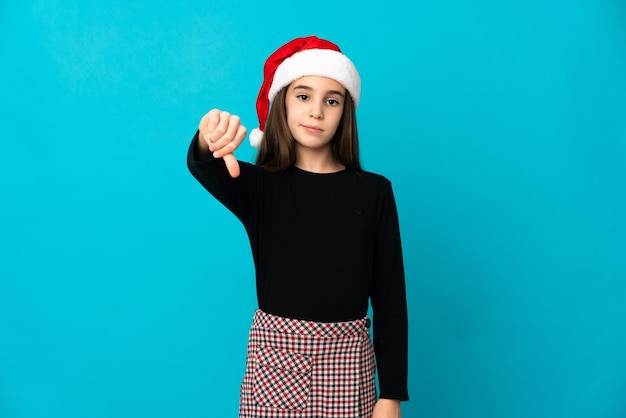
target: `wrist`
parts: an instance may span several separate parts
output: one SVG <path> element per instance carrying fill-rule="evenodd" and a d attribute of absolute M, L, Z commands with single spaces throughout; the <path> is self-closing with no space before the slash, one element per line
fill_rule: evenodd
<path fill-rule="evenodd" d="M 402 401 L 395 399 L 382 398 L 378 399 L 378 402 L 393 404 L 400 405 L 400 402 Z"/>

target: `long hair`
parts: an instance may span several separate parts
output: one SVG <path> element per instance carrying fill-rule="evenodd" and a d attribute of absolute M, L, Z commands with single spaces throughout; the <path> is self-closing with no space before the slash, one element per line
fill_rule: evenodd
<path fill-rule="evenodd" d="M 277 172 L 283 171 L 295 165 L 296 157 L 295 140 L 288 127 L 285 100 L 288 86 L 280 90 L 274 99 L 268 115 L 263 136 L 255 164 L 270 171 Z M 349 170 L 361 171 L 358 141 L 358 135 L 354 102 L 350 94 L 346 91 L 343 113 L 334 136 L 331 142 L 331 149 L 334 158 Z"/>

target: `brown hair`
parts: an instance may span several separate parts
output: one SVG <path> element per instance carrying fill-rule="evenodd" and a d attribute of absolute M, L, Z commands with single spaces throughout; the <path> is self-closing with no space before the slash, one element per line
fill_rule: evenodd
<path fill-rule="evenodd" d="M 278 172 L 283 171 L 295 165 L 296 160 L 295 141 L 288 127 L 285 100 L 288 86 L 280 90 L 274 99 L 270 109 L 266 123 L 262 141 L 257 155 L 256 164 L 270 171 Z M 361 170 L 358 142 L 358 135 L 354 102 L 348 91 L 346 91 L 343 114 L 331 143 L 332 154 L 335 159 L 349 170 Z"/>

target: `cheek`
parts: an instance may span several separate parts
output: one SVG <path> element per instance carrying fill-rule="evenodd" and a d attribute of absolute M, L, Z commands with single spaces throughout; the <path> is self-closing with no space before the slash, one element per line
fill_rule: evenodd
<path fill-rule="evenodd" d="M 293 106 L 290 105 L 288 100 L 285 103 L 285 115 L 286 115 L 288 122 L 293 115 Z"/>
<path fill-rule="evenodd" d="M 293 111 L 291 112 L 288 110 L 286 110 L 286 117 L 288 125 L 292 125 L 295 121 L 295 114 Z"/>
<path fill-rule="evenodd" d="M 336 109 L 338 110 L 334 113 L 333 114 L 333 119 L 335 126 L 338 126 L 342 118 L 343 114 L 343 108 L 341 109 Z"/>
<path fill-rule="evenodd" d="M 297 105 L 292 103 L 290 106 L 289 103 L 286 103 L 285 109 L 288 123 L 289 122 L 295 122 L 295 120 L 299 117 L 301 113 L 299 108 Z"/>

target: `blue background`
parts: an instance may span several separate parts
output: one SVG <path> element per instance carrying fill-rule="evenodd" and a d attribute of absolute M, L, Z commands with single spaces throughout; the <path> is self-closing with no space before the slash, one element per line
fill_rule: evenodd
<path fill-rule="evenodd" d="M 363 162 L 367 170 L 384 174 L 393 182 L 402 227 L 410 314 L 410 402 L 403 404 L 405 418 L 626 417 L 626 5 L 622 0 L 437 1 L 333 2 L 152 1 L 54 1 L 0 2 L 0 418 L 77 417 L 235 417 L 249 325 L 255 305 L 253 267 L 246 235 L 238 221 L 197 184 L 185 168 L 186 149 L 202 115 L 215 106 L 239 113 L 249 130 L 257 125 L 254 105 L 266 56 L 293 37 L 315 34 L 336 41 L 359 68 L 363 81 L 362 103 L 358 110 Z M 242 160 L 253 161 L 255 151 L 246 144 L 236 154 Z"/>

